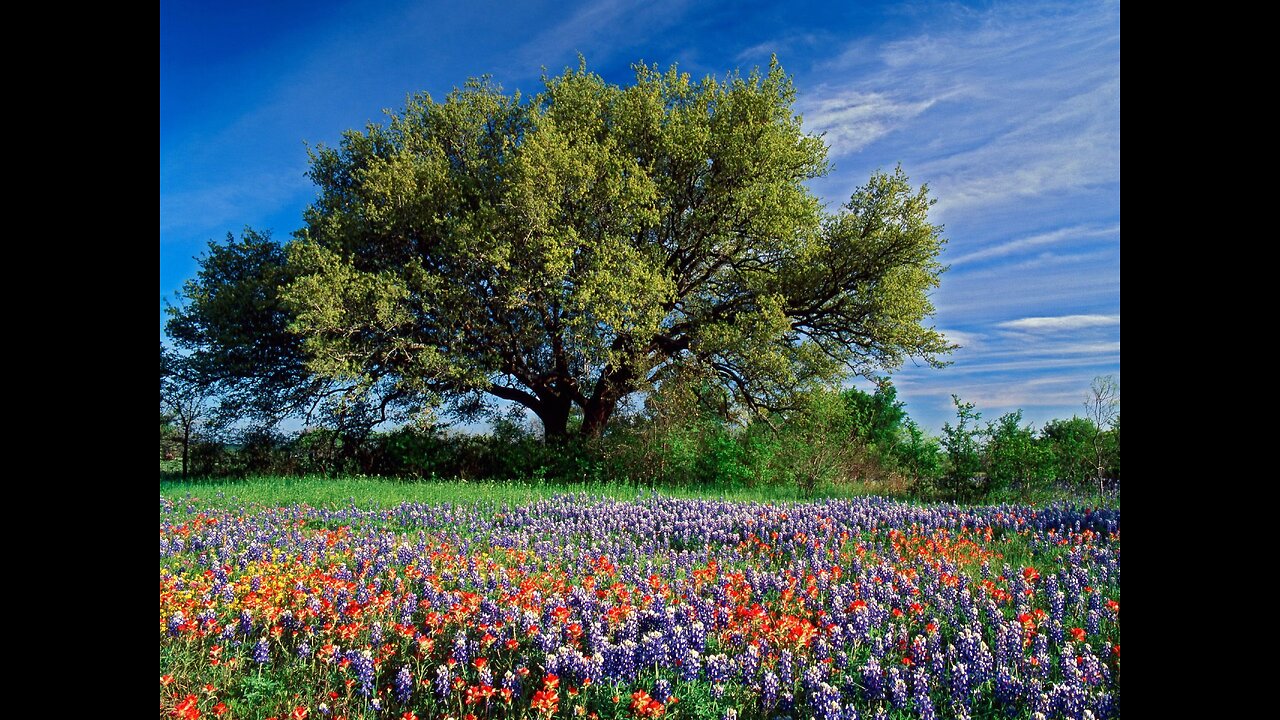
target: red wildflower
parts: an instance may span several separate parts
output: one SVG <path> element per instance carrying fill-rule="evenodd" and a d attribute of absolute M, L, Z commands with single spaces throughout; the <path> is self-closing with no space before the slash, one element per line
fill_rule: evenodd
<path fill-rule="evenodd" d="M 309 709 L 303 706 L 297 706 L 291 714 L 290 717 L 294 720 L 306 720 L 309 714 Z"/>
<path fill-rule="evenodd" d="M 640 690 L 632 694 L 632 702 L 630 707 L 637 717 L 646 718 L 656 718 L 661 717 L 665 714 L 666 710 L 665 706 L 657 700 L 649 696 L 647 692 Z"/>
<path fill-rule="evenodd" d="M 198 697 L 194 694 L 188 694 L 180 704 L 176 706 L 172 714 L 175 717 L 184 720 L 194 720 L 200 717 L 200 712 L 198 708 Z"/>
<path fill-rule="evenodd" d="M 544 712 L 548 714 L 552 714 L 557 710 L 559 699 L 558 694 L 552 690 L 540 690 L 535 693 L 531 702 L 531 707 L 540 712 Z"/>
<path fill-rule="evenodd" d="M 1033 567 L 1027 567 L 1023 569 L 1022 574 L 1025 580 L 1032 582 L 1040 579 L 1040 573 Z"/>
<path fill-rule="evenodd" d="M 491 697 L 494 691 L 490 685 L 479 685 L 467 687 L 465 701 L 467 705 L 474 705 L 480 703 Z"/>
<path fill-rule="evenodd" d="M 1085 630 L 1081 628 L 1077 627 L 1071 629 L 1070 633 L 1073 639 L 1078 642 L 1081 642 L 1085 640 L 1086 634 Z"/>

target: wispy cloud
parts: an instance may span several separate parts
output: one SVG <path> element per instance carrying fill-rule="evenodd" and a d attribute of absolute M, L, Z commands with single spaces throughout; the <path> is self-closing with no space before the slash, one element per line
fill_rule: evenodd
<path fill-rule="evenodd" d="M 903 125 L 904 121 L 916 117 L 934 104 L 934 99 L 912 101 L 896 98 L 881 92 L 861 92 L 849 88 L 822 86 L 797 105 L 809 131 L 823 134 L 833 156 L 840 156 L 856 152 Z"/>
<path fill-rule="evenodd" d="M 951 215 L 1027 198 L 1079 191 L 1119 180 L 1119 6 L 1111 3 L 1081 3 L 1063 6 L 996 4 L 983 11 L 943 6 L 914 34 L 875 47 L 857 39 L 836 59 L 815 67 L 820 76 L 841 75 L 858 79 L 843 83 L 824 83 L 806 103 L 830 111 L 811 120 L 831 137 L 834 157 L 868 150 L 869 144 L 880 141 L 876 154 L 910 162 L 912 174 L 928 180 L 939 199 L 938 214 Z M 838 98 L 849 98 L 854 112 L 841 112 Z M 887 142 L 889 136 L 911 139 L 911 145 Z"/>
<path fill-rule="evenodd" d="M 552 64 L 564 61 L 565 56 L 577 52 L 584 53 L 593 64 L 599 64 L 619 48 L 635 44 L 649 34 L 680 22 L 688 0 L 599 0 L 587 3 L 564 20 L 538 34 L 519 48 L 511 72 L 524 72 L 531 66 L 546 65 L 549 72 L 554 73 L 561 69 Z"/>
<path fill-rule="evenodd" d="M 977 261 L 1003 257 L 1041 247 L 1082 240 L 1118 236 L 1121 227 L 1117 225 L 1102 227 L 1079 225 L 1037 234 L 1004 242 L 954 257 L 948 258 L 947 262 L 952 268 Z"/>
<path fill-rule="evenodd" d="M 1055 317 L 1028 317 L 999 323 L 998 327 L 1009 329 L 1037 332 L 1051 332 L 1077 330 L 1086 328 L 1116 326 L 1120 324 L 1120 315 L 1067 315 Z"/>
<path fill-rule="evenodd" d="M 938 331 L 943 334 L 949 341 L 960 345 L 962 349 L 971 352 L 981 349 L 984 344 L 984 339 L 983 335 L 979 333 L 952 329 L 942 329 Z"/>
<path fill-rule="evenodd" d="M 939 204 L 941 212 L 1005 202 L 1057 192 L 1072 192 L 1119 180 L 1119 78 L 1064 100 L 1040 114 L 1029 117 L 1008 132 L 972 150 L 942 158 L 925 166 L 924 171 L 934 178 L 942 199 Z"/>
<path fill-rule="evenodd" d="M 790 54 L 793 49 L 811 46 L 820 41 L 815 33 L 801 33 L 768 40 L 746 47 L 735 56 L 735 61 L 739 63 L 759 63 L 768 59 L 770 55 L 776 54 L 781 55 Z"/>
<path fill-rule="evenodd" d="M 237 230 L 250 218 L 259 216 L 270 209 L 307 196 L 311 191 L 311 184 L 305 175 L 305 167 L 299 166 L 287 171 L 258 173 L 252 176 L 236 175 L 222 182 L 162 194 L 160 200 L 160 230 L 163 241 L 167 234 L 172 242 L 192 242 L 186 233 L 208 231 L 210 227 L 225 230 Z M 200 242 L 211 238 L 197 238 Z"/>

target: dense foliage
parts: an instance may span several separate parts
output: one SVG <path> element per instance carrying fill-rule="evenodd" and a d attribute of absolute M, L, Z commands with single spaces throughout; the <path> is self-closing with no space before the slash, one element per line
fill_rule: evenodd
<path fill-rule="evenodd" d="M 686 378 L 649 397 L 644 408 L 625 415 L 599 439 L 567 446 L 546 445 L 531 425 L 500 418 L 486 434 L 465 434 L 432 425 L 409 425 L 356 438 L 333 429 L 315 428 L 291 437 L 262 430 L 206 439 L 195 446 L 193 473 L 205 476 L 364 474 L 406 479 L 543 480 L 565 483 L 628 483 L 647 487 L 740 488 L 795 487 L 806 496 L 818 488 L 850 486 L 884 494 L 936 498 L 1030 497 L 1043 488 L 1063 487 L 1086 493 L 1095 481 L 1092 422 L 1081 418 L 1052 421 L 1038 431 L 1023 422 L 1019 411 L 984 425 L 974 406 L 958 401 L 957 422 L 946 426 L 941 442 L 926 435 L 906 414 L 892 384 L 883 380 L 872 393 L 856 389 L 806 392 L 795 411 L 745 422 L 732 416 L 728 399 L 712 384 Z M 1101 433 L 1106 479 L 1118 482 L 1120 465 L 1119 422 Z"/>

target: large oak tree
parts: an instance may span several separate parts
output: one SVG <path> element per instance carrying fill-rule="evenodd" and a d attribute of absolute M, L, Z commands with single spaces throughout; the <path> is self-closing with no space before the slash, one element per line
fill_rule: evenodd
<path fill-rule="evenodd" d="M 767 71 L 694 81 L 686 73 L 637 65 L 633 85 L 614 86 L 582 67 L 548 79 L 536 97 L 507 94 L 487 80 L 473 80 L 440 102 L 419 94 L 385 123 L 346 133 L 338 146 L 313 150 L 310 175 L 320 190 L 288 252 L 290 283 L 284 292 L 313 371 L 330 379 L 371 385 L 392 383 L 401 393 L 467 400 L 490 397 L 524 405 L 540 418 L 549 439 L 566 436 L 577 408 L 583 435 L 599 434 L 627 395 L 656 386 L 680 363 L 694 364 L 723 383 L 741 405 L 755 410 L 784 410 L 804 386 L 898 366 L 910 356 L 936 365 L 952 346 L 926 322 L 934 312 L 927 295 L 939 278 L 940 228 L 927 219 L 932 200 L 900 172 L 876 173 L 841 208 L 829 212 L 805 184 L 829 171 L 822 137 L 806 133 L 793 109 L 794 85 L 775 61 Z"/>

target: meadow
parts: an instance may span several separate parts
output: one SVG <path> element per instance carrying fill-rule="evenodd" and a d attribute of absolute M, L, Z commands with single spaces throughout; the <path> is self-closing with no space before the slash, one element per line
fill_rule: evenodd
<path fill-rule="evenodd" d="M 1067 504 L 928 505 L 875 497 L 786 498 L 778 490 L 661 494 L 616 484 L 573 493 L 559 486 L 279 479 L 205 484 L 162 483 L 160 503 L 160 708 L 162 717 L 293 718 L 825 718 L 1108 718 L 1120 715 L 1120 509 Z"/>

